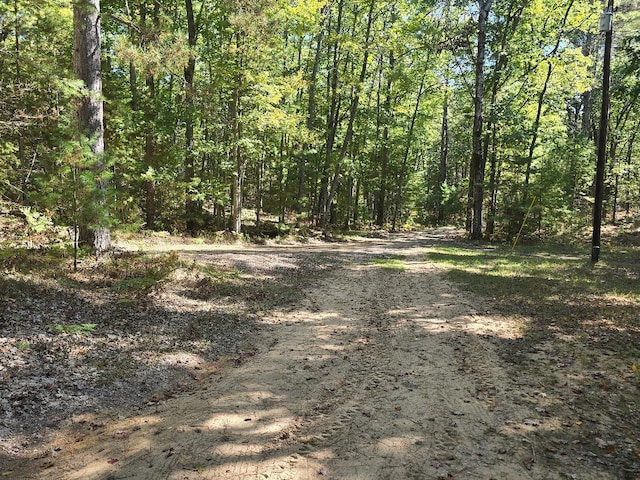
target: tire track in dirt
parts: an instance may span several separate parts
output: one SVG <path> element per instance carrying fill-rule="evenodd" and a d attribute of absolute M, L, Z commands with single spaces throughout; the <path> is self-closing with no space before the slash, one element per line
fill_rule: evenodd
<path fill-rule="evenodd" d="M 256 354 L 239 364 L 229 363 L 212 375 L 202 376 L 200 390 L 165 401 L 134 417 L 114 419 L 80 443 L 68 442 L 60 452 L 52 454 L 53 464 L 32 478 L 76 480 L 156 479 L 269 479 L 274 480 L 330 478 L 336 480 L 394 479 L 527 479 L 570 478 L 561 472 L 538 471 L 534 462 L 526 462 L 531 453 L 527 430 L 511 428 L 512 423 L 532 414 L 512 401 L 508 379 L 492 344 L 481 335 L 501 335 L 509 329 L 499 318 L 486 318 L 421 258 L 429 239 L 406 236 L 360 248 L 352 263 L 326 273 L 304 291 L 304 299 L 294 308 L 271 312 L 264 320 L 264 330 L 254 341 Z M 370 262 L 375 256 L 402 255 L 405 271 L 389 270 Z M 596 472 L 578 478 L 609 478 Z"/>
<path fill-rule="evenodd" d="M 322 417 L 310 422 L 309 429 L 315 432 L 310 442 L 314 447 L 331 447 L 335 456 L 332 463 L 338 478 L 395 478 L 435 478 L 494 467 L 506 450 L 500 446 L 504 441 L 503 435 L 496 435 L 495 446 L 487 452 L 487 431 L 497 429 L 497 422 L 484 403 L 472 398 L 471 393 L 476 390 L 469 379 L 455 374 L 457 364 L 455 346 L 449 345 L 452 332 L 440 333 L 459 313 L 459 305 L 452 304 L 456 314 L 444 308 L 435 316 L 432 307 L 442 301 L 442 287 L 437 285 L 437 275 L 417 262 L 416 267 L 404 272 L 388 271 L 372 265 L 353 267 L 342 272 L 346 283 L 359 286 L 352 289 L 331 289 L 331 282 L 319 289 L 331 292 L 321 310 L 345 304 L 341 316 L 346 317 L 352 311 L 358 312 L 349 322 L 357 326 L 357 339 L 360 343 L 345 358 L 348 362 L 348 384 L 333 393 L 325 409 L 335 412 L 333 424 Z M 501 478 L 527 478 L 527 472 L 519 466 L 510 476 Z"/>

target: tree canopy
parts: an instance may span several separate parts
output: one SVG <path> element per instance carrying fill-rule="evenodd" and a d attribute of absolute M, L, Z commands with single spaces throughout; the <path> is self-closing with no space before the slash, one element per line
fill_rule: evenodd
<path fill-rule="evenodd" d="M 102 97 L 104 104 L 104 151 L 99 182 L 78 130 L 76 112 L 84 90 L 74 75 L 74 27 L 71 3 L 60 0 L 11 0 L 0 5 L 0 188 L 2 199 L 40 212 L 59 224 L 103 225 L 107 221 L 116 227 L 198 233 L 208 230 L 260 228 L 265 219 L 318 225 L 324 228 L 372 225 L 396 229 L 415 224 L 465 224 L 471 236 L 511 238 L 521 230 L 546 234 L 589 223 L 592 205 L 602 62 L 602 37 L 597 28 L 602 5 L 586 0 L 427 1 L 399 0 L 306 0 L 283 2 L 268 0 L 103 0 L 101 7 Z M 636 0 L 624 0 L 614 17 L 614 54 L 604 216 L 612 220 L 635 212 L 640 202 L 639 173 L 640 16 Z"/>

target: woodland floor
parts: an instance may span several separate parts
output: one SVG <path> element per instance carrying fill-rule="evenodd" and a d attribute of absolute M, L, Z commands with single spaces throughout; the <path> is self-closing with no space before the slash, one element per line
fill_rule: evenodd
<path fill-rule="evenodd" d="M 330 243 L 249 246 L 160 241 L 123 245 L 131 251 L 175 251 L 179 257 L 164 259 L 177 265 L 163 283 L 146 287 L 96 264 L 58 278 L 6 272 L 0 299 L 0 475 L 12 479 L 317 479 L 352 480 L 385 479 L 640 479 L 640 449 L 637 404 L 623 399 L 637 397 L 638 383 L 635 370 L 624 377 L 610 373 L 620 366 L 613 350 L 593 348 L 589 338 L 568 340 L 550 318 L 546 329 L 553 332 L 545 337 L 523 335 L 527 317 L 502 312 L 490 298 L 479 298 L 453 285 L 426 255 L 431 248 L 456 241 L 456 231 L 444 229 Z M 134 254 L 121 254 L 120 270 L 139 261 Z"/>

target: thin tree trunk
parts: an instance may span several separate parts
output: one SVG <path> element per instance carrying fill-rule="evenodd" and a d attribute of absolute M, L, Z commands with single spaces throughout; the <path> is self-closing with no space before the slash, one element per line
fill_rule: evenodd
<path fill-rule="evenodd" d="M 155 126 L 157 122 L 156 90 L 155 86 L 156 80 L 154 76 L 151 72 L 147 72 L 145 80 L 147 103 L 145 110 L 145 135 L 144 164 L 148 169 L 153 171 L 152 177 L 145 180 L 145 212 L 146 228 L 152 230 L 156 230 L 157 214 L 157 197 L 155 176 L 157 172 L 156 145 Z M 159 28 L 159 4 L 157 1 L 153 13 L 153 28 L 156 33 Z M 146 18 L 146 9 L 142 6 L 141 17 L 144 32 L 147 31 Z M 143 38 L 143 44 L 147 44 L 148 38 Z"/>
<path fill-rule="evenodd" d="M 529 148 L 526 162 L 525 179 L 525 186 L 529 185 L 534 152 L 537 142 L 540 122 L 542 114 L 542 110 L 544 105 L 544 100 L 552 72 L 552 64 L 550 61 L 548 65 L 547 73 L 543 87 L 539 95 L 538 100 L 536 115 L 533 126 L 532 136 Z"/>
<path fill-rule="evenodd" d="M 266 152 L 263 148 L 257 164 L 257 169 L 256 204 L 256 232 L 259 236 L 261 232 L 261 217 L 263 202 L 263 190 L 264 188 L 263 183 L 265 166 L 265 162 Z"/>
<path fill-rule="evenodd" d="M 149 74 L 146 79 L 147 92 L 149 102 L 145 114 L 146 125 L 145 126 L 145 138 L 144 165 L 153 170 L 155 175 L 156 166 L 155 149 L 156 141 L 154 133 L 154 128 L 156 121 L 155 92 L 155 79 L 153 75 Z M 156 182 L 155 178 L 148 178 L 145 182 L 145 208 L 146 228 L 153 230 L 156 228 L 157 203 L 156 196 Z"/>
<path fill-rule="evenodd" d="M 365 79 L 368 63 L 370 44 L 371 30 L 373 22 L 373 12 L 376 0 L 371 0 L 369 8 L 366 32 L 365 37 L 365 45 L 364 56 L 358 82 L 354 92 L 350 108 L 348 124 L 344 139 L 338 157 L 335 171 L 331 185 L 331 188 L 323 209 L 325 213 L 329 210 L 335 196 L 339 182 L 343 162 L 352 140 L 354 131 L 354 122 L 357 114 L 361 90 Z"/>
<path fill-rule="evenodd" d="M 232 157 L 235 167 L 235 171 L 233 175 L 232 194 L 232 231 L 237 234 L 241 233 L 242 225 L 242 187 L 244 171 L 239 142 L 240 138 L 239 113 L 240 93 L 239 91 L 240 79 L 237 79 L 235 89 L 234 87 L 230 108 L 230 119 L 232 131 Z"/>
<path fill-rule="evenodd" d="M 411 119 L 407 136 L 404 153 L 396 190 L 396 198 L 392 226 L 392 231 L 396 231 L 397 223 L 403 204 L 403 191 L 409 154 L 410 153 L 414 130 L 420 103 L 424 91 L 424 87 L 426 76 L 426 72 L 422 77 Z"/>
<path fill-rule="evenodd" d="M 632 194 L 630 186 L 637 182 L 633 182 L 631 177 L 632 167 L 633 152 L 636 135 L 638 131 L 638 126 L 636 126 L 629 140 L 627 148 L 626 159 L 626 167 L 625 171 L 627 183 L 627 201 L 625 205 L 625 211 L 628 215 L 630 213 L 631 205 L 630 199 Z"/>
<path fill-rule="evenodd" d="M 14 10 L 15 27 L 14 28 L 14 49 L 15 71 L 15 77 L 16 83 L 21 89 L 22 79 L 21 56 L 21 47 L 20 40 L 21 36 L 20 27 L 20 17 L 18 5 L 18 0 L 14 0 L 13 4 Z M 18 146 L 17 157 L 19 164 L 24 172 L 22 178 L 21 190 L 19 193 L 20 200 L 25 203 L 27 202 L 27 197 L 26 193 L 28 189 L 27 186 L 29 168 L 26 160 L 25 143 L 21 130 L 17 131 L 17 140 Z"/>
<path fill-rule="evenodd" d="M 484 86 L 484 64 L 486 49 L 486 28 L 492 0 L 479 0 L 477 52 L 475 68 L 474 115 L 472 142 L 472 157 L 470 165 L 469 181 L 470 187 L 470 202 L 472 206 L 470 219 L 471 239 L 479 241 L 482 237 L 482 217 L 484 190 L 485 158 L 483 154 L 482 136 L 483 132 L 483 108 Z"/>
<path fill-rule="evenodd" d="M 382 142 L 382 149 L 380 159 L 380 174 L 379 197 L 377 208 L 376 224 L 380 226 L 384 225 L 386 218 L 386 201 L 388 186 L 389 143 L 389 126 L 392 114 L 391 109 L 392 75 L 395 59 L 392 51 L 390 52 L 389 65 L 389 73 L 387 78 L 384 107 L 384 122 Z"/>
<path fill-rule="evenodd" d="M 340 53 L 339 43 L 337 38 L 333 46 L 332 57 L 332 65 L 329 66 L 328 73 L 329 77 L 328 82 L 328 90 L 330 101 L 330 105 L 327 116 L 327 124 L 325 144 L 325 157 L 320 184 L 320 188 L 318 210 L 318 215 L 319 223 L 322 228 L 326 228 L 328 220 L 329 207 L 330 203 L 328 199 L 329 195 L 329 180 L 335 141 L 337 130 L 339 109 L 338 92 L 338 73 Z M 342 27 L 342 20 L 344 1 L 340 0 L 338 4 L 338 15 L 337 19 L 336 32 L 340 34 Z"/>
<path fill-rule="evenodd" d="M 495 228 L 495 220 L 497 208 L 498 188 L 499 184 L 498 180 L 499 174 L 497 152 L 497 123 L 492 122 L 491 129 L 491 145 L 490 168 L 490 175 L 489 186 L 490 190 L 489 215 L 488 215 L 486 231 L 488 236 L 493 235 Z"/>
<path fill-rule="evenodd" d="M 448 113 L 449 100 L 447 92 L 443 97 L 443 102 L 440 145 L 440 154 L 438 186 L 439 190 L 437 197 L 439 201 L 438 210 L 438 216 L 437 221 L 438 225 L 443 225 L 445 221 L 445 207 L 443 201 L 443 190 L 446 184 L 447 177 L 448 159 L 449 144 Z M 444 84 L 448 83 L 446 79 Z"/>
<path fill-rule="evenodd" d="M 539 131 L 539 127 L 544 103 L 544 99 L 551 78 L 553 67 L 551 60 L 549 60 L 546 78 L 541 91 L 539 95 L 536 116 L 533 126 L 532 139 L 530 145 L 526 164 L 525 179 L 525 186 L 529 185 L 534 152 L 536 145 Z M 557 40 L 553 50 L 549 53 L 549 59 L 553 58 L 557 53 L 563 38 L 561 34 L 565 26 L 571 9 L 573 4 L 573 0 L 571 0 L 568 5 L 563 18 Z M 528 198 L 525 202 L 528 203 Z"/>
<path fill-rule="evenodd" d="M 286 210 L 285 200 L 286 188 L 286 180 L 284 162 L 285 164 L 285 153 L 286 135 L 281 133 L 279 156 L 278 183 L 278 197 L 279 223 L 285 224 Z"/>
<path fill-rule="evenodd" d="M 495 228 L 495 220 L 497 207 L 499 170 L 498 166 L 497 149 L 497 140 L 498 120 L 496 117 L 496 106 L 498 102 L 498 93 L 501 85 L 503 73 L 505 72 L 509 58 L 507 51 L 510 35 L 515 32 L 520 22 L 524 9 L 527 4 L 525 1 L 519 4 L 510 4 L 509 12 L 507 18 L 501 31 L 500 46 L 499 52 L 496 54 L 497 60 L 492 77 L 492 82 L 489 117 L 487 124 L 485 139 L 483 148 L 484 158 L 490 160 L 490 175 L 489 186 L 490 190 L 489 199 L 489 214 L 486 223 L 486 232 L 488 236 L 493 235 Z M 491 147 L 491 154 L 489 158 L 489 147 Z"/>
<path fill-rule="evenodd" d="M 184 170 L 184 180 L 186 185 L 185 216 L 186 230 L 193 234 L 200 229 L 201 206 L 199 202 L 194 199 L 193 191 L 192 191 L 195 172 L 195 155 L 194 126 L 195 92 L 194 79 L 196 62 L 195 53 L 195 48 L 197 41 L 197 31 L 193 8 L 193 4 L 192 0 L 185 0 L 185 4 L 187 19 L 188 43 L 191 49 L 189 58 L 187 64 L 184 69 L 185 91 L 185 147 Z"/>
<path fill-rule="evenodd" d="M 308 87 L 308 100 L 306 124 L 307 129 L 311 132 L 314 126 L 316 113 L 316 100 L 315 95 L 317 83 L 317 78 L 321 57 L 321 51 L 324 34 L 324 26 L 322 26 L 316 38 L 316 48 L 311 76 Z M 306 169 L 306 165 L 309 155 L 305 153 L 299 157 L 298 166 L 298 182 L 296 208 L 297 213 L 301 213 L 303 206 L 303 199 L 305 195 Z M 309 148 L 309 144 L 303 145 L 303 152 L 307 152 Z"/>

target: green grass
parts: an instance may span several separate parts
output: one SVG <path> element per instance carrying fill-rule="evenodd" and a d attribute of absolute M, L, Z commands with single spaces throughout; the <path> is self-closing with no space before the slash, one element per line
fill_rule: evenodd
<path fill-rule="evenodd" d="M 406 271 L 406 266 L 404 260 L 401 258 L 383 258 L 379 259 L 374 259 L 373 263 L 381 268 L 388 270 L 397 271 Z"/>
<path fill-rule="evenodd" d="M 589 253 L 576 250 L 531 249 L 514 251 L 496 248 L 476 249 L 477 248 L 441 247 L 428 252 L 427 258 L 446 267 L 448 276 L 454 281 L 462 283 L 470 290 L 489 295 L 505 295 L 526 298 L 542 298 L 562 294 L 593 295 L 609 295 L 637 297 L 640 293 L 640 285 L 637 266 L 640 262 L 640 252 L 611 252 L 608 258 L 594 265 L 590 262 Z"/>
<path fill-rule="evenodd" d="M 531 320 L 528 327 L 531 334 L 536 333 L 536 337 L 552 335 L 553 331 L 573 335 L 591 335 L 613 345 L 618 352 L 628 348 L 636 351 L 627 333 L 640 333 L 640 321 L 637 312 L 640 307 L 640 249 L 612 250 L 603 255 L 597 264 L 591 263 L 588 249 L 581 250 L 570 248 L 542 247 L 512 250 L 497 248 L 451 247 L 434 248 L 428 252 L 427 259 L 442 266 L 448 278 L 474 294 L 489 300 L 491 304 L 505 314 L 524 316 Z"/>
<path fill-rule="evenodd" d="M 62 333 L 79 334 L 86 335 L 94 331 L 98 324 L 67 324 L 65 325 L 53 325 L 49 326 L 49 330 L 53 333 Z"/>

